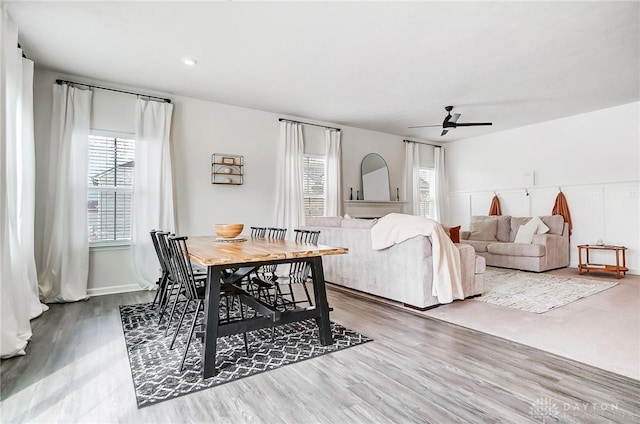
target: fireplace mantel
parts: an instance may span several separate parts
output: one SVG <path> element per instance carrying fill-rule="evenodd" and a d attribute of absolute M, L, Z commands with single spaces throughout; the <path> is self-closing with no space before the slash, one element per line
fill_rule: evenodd
<path fill-rule="evenodd" d="M 349 200 L 344 202 L 345 209 L 345 213 L 354 218 L 378 218 L 393 212 L 398 213 L 403 213 L 406 202 L 400 201 L 378 201 L 356 200 Z"/>

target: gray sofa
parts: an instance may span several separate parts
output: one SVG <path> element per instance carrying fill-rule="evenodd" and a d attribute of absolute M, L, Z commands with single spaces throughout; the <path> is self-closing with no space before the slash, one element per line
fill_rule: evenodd
<path fill-rule="evenodd" d="M 344 219 L 340 217 L 328 217 L 326 218 L 308 218 L 305 229 L 320 230 L 319 243 L 349 248 L 349 253 L 345 255 L 331 255 L 323 257 L 325 279 L 332 283 L 399 302 L 408 307 L 423 310 L 439 304 L 438 299 L 432 295 L 432 280 L 433 274 L 431 238 L 424 236 L 418 236 L 383 250 L 373 250 L 371 240 L 371 227 L 375 224 L 375 220 L 358 219 Z M 460 252 L 463 293 L 466 298 L 482 294 L 483 290 L 485 263 L 483 258 L 475 255 L 473 247 L 463 244 L 456 244 Z"/>
<path fill-rule="evenodd" d="M 545 234 L 534 234 L 531 244 L 514 243 L 519 227 L 529 222 L 533 217 L 489 216 L 473 216 L 470 225 L 470 231 L 460 231 L 461 242 L 471 245 L 475 250 L 476 254 L 483 256 L 486 260 L 486 265 L 537 272 L 566 267 L 569 265 L 570 255 L 569 232 L 568 225 L 560 215 L 539 217 L 550 230 Z"/>

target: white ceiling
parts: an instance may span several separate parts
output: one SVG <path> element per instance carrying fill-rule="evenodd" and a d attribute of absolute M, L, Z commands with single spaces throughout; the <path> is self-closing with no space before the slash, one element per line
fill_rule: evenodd
<path fill-rule="evenodd" d="M 413 138 L 450 141 L 637 101 L 640 97 L 640 2 L 311 2 L 51 2 L 8 1 L 6 9 L 19 26 L 21 45 L 38 66 L 121 85 L 248 107 L 330 123 L 376 130 Z M 458 122 L 493 121 L 493 127 L 459 128 L 440 138 L 440 128 L 409 130 L 407 126 L 442 123 L 445 105 L 455 105 L 454 111 L 463 114 Z M 198 65 L 189 69 L 180 60 L 187 55 L 198 59 Z"/>

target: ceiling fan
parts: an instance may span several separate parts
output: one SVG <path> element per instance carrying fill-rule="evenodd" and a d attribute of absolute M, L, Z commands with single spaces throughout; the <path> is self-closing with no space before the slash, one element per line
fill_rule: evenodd
<path fill-rule="evenodd" d="M 407 127 L 411 129 L 415 128 L 436 127 L 442 127 L 443 129 L 441 136 L 443 136 L 448 133 L 449 129 L 460 127 L 477 126 L 489 126 L 493 124 L 490 122 L 464 123 L 458 123 L 457 121 L 461 115 L 458 113 L 452 115 L 451 112 L 454 106 L 446 106 L 445 109 L 447 111 L 447 115 L 441 125 L 439 124 Z"/>

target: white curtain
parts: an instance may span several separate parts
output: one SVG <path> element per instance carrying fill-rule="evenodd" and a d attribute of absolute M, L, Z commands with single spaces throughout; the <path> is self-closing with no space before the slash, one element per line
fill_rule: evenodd
<path fill-rule="evenodd" d="M 92 92 L 64 84 L 54 84 L 51 120 L 51 135 L 49 149 L 48 185 L 44 199 L 45 220 L 38 278 L 41 296 L 47 302 L 67 302 L 81 300 L 87 298 L 87 287 L 89 263 L 89 251 L 87 221 L 87 189 L 88 145 L 92 96 Z"/>
<path fill-rule="evenodd" d="M 287 228 L 289 238 L 293 238 L 293 230 L 304 224 L 303 176 L 303 162 L 304 144 L 301 124 L 285 121 L 280 121 L 280 135 L 278 149 L 278 157 L 276 203 L 276 222 L 278 227 Z"/>
<path fill-rule="evenodd" d="M 407 141 L 405 144 L 405 186 L 406 200 L 407 202 L 405 211 L 407 214 L 420 215 L 420 203 L 419 182 L 420 154 L 419 145 L 416 143 Z"/>
<path fill-rule="evenodd" d="M 1 124 L 0 159 L 0 319 L 0 356 L 4 358 L 25 354 L 25 348 L 32 335 L 30 321 L 49 308 L 39 302 L 34 248 L 35 178 L 35 158 L 33 128 L 33 62 L 22 57 L 22 50 L 17 48 L 18 36 L 17 27 L 7 14 L 3 5 L 1 10 L 0 25 L 0 120 Z"/>
<path fill-rule="evenodd" d="M 136 129 L 132 229 L 132 248 L 135 266 L 144 286 L 151 288 L 159 276 L 158 260 L 149 233 L 153 229 L 174 232 L 175 226 L 170 137 L 173 104 L 161 102 L 138 99 L 136 107 Z"/>
<path fill-rule="evenodd" d="M 434 216 L 434 220 L 440 223 L 447 223 L 448 217 L 448 189 L 445 174 L 445 150 L 441 147 L 435 147 L 435 167 L 435 193 Z"/>
<path fill-rule="evenodd" d="M 326 201 L 325 199 L 325 216 L 341 216 L 342 190 L 341 157 L 341 132 L 334 129 L 325 129 L 326 151 L 325 174 Z"/>

